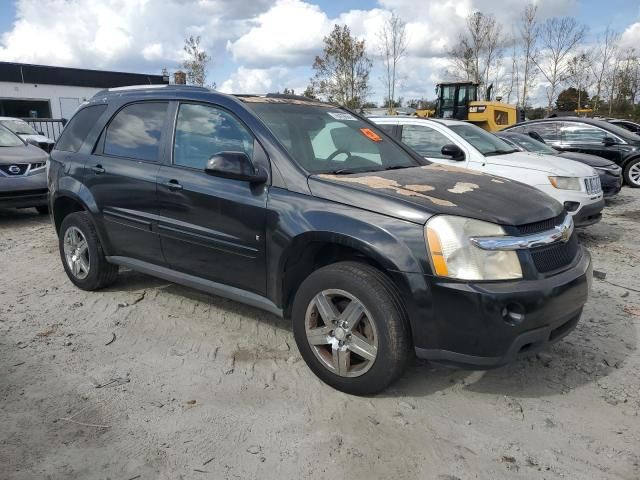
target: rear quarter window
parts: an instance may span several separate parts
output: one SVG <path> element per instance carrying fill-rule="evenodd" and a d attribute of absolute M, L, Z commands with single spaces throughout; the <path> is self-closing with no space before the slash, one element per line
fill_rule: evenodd
<path fill-rule="evenodd" d="M 80 148 L 91 130 L 95 124 L 107 107 L 106 105 L 95 105 L 86 107 L 78 111 L 72 118 L 63 130 L 62 134 L 56 143 L 54 149 L 69 152 L 77 152 Z"/>

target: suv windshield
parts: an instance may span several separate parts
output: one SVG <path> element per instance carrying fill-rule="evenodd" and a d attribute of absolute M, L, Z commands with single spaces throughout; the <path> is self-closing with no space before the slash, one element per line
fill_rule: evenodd
<path fill-rule="evenodd" d="M 511 142 L 525 149 L 526 151 L 531 152 L 547 154 L 552 155 L 557 155 L 558 151 L 547 145 L 533 138 L 528 135 L 515 133 L 513 134 L 509 134 L 505 139 L 505 141 Z"/>
<path fill-rule="evenodd" d="M 4 120 L 0 121 L 2 124 L 16 134 L 34 135 L 38 134 L 29 124 L 21 120 Z"/>
<path fill-rule="evenodd" d="M 498 155 L 512 153 L 518 151 L 501 139 L 477 126 L 470 124 L 457 124 L 455 125 L 448 125 L 449 128 L 463 138 L 485 156 Z"/>
<path fill-rule="evenodd" d="M 22 140 L 17 136 L 9 130 L 1 126 L 0 127 L 0 147 L 10 147 L 23 146 L 24 144 Z"/>
<path fill-rule="evenodd" d="M 268 127 L 288 151 L 294 160 L 310 173 L 348 173 L 413 167 L 423 165 L 385 136 L 381 131 L 348 112 L 335 107 L 309 103 L 277 103 L 261 99 L 247 98 L 246 103 Z"/>

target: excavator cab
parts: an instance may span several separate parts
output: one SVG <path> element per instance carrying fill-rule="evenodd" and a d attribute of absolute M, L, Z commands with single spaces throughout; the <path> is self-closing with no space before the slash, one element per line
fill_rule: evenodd
<path fill-rule="evenodd" d="M 438 84 L 436 88 L 437 98 L 436 117 L 447 119 L 468 120 L 468 115 L 470 102 L 478 101 L 478 84 L 471 82 L 454 82 L 450 83 L 444 83 Z"/>

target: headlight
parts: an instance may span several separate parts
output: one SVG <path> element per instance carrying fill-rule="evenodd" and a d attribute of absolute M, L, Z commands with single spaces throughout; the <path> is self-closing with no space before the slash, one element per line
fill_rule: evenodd
<path fill-rule="evenodd" d="M 580 178 L 576 177 L 567 177 L 549 176 L 549 181 L 554 187 L 558 189 L 568 190 L 572 190 L 581 191 L 581 185 Z"/>
<path fill-rule="evenodd" d="M 470 242 L 471 237 L 494 236 L 506 236 L 504 230 L 498 225 L 478 220 L 455 216 L 439 215 L 430 219 L 425 226 L 425 236 L 433 270 L 437 276 L 466 280 L 502 280 L 522 278 L 522 271 L 516 251 L 494 251 L 480 249 Z"/>
<path fill-rule="evenodd" d="M 614 175 L 618 175 L 621 171 L 620 167 L 616 165 L 611 165 L 613 166 L 597 167 L 592 167 L 598 171 L 602 171 L 607 172 Z"/>

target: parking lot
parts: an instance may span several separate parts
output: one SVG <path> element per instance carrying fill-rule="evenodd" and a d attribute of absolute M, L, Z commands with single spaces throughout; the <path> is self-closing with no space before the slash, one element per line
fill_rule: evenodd
<path fill-rule="evenodd" d="M 640 278 L 640 189 L 624 188 L 605 210 L 602 222 L 581 232 L 582 241 L 592 253 L 596 273 L 590 298 L 577 330 L 549 350 L 501 369 L 485 372 L 454 371 L 418 361 L 401 380 L 382 395 L 365 399 L 346 395 L 320 383 L 299 357 L 288 323 L 261 311 L 128 271 L 121 271 L 118 283 L 106 290 L 92 293 L 79 290 L 68 281 L 60 261 L 56 236 L 48 218 L 31 210 L 0 210 L 0 425 L 0 479 L 63 478 L 92 479 L 307 478 L 434 478 L 445 480 L 480 478 L 569 478 L 636 479 L 640 477 Z"/>

